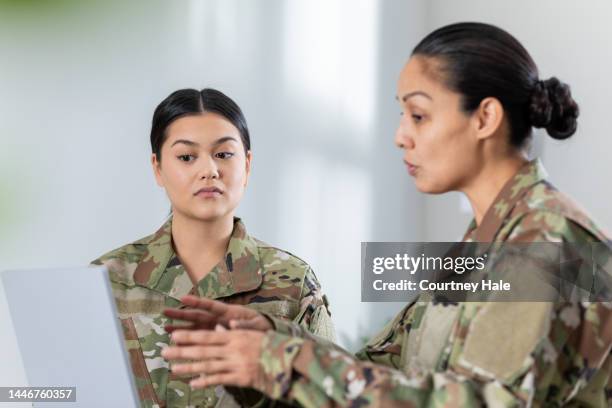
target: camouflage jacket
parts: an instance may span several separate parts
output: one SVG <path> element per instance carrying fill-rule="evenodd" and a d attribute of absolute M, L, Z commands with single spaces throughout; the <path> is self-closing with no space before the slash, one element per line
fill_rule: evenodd
<path fill-rule="evenodd" d="M 91 263 L 106 265 L 110 272 L 110 279 L 140 400 L 142 407 L 188 407 L 237 406 L 235 399 L 221 387 L 199 390 L 191 390 L 188 377 L 178 377 L 170 372 L 168 362 L 161 357 L 161 350 L 171 342 L 164 328 L 171 321 L 162 314 L 163 309 L 179 307 L 182 295 L 191 294 L 250 307 L 273 317 L 291 320 L 305 330 L 333 340 L 335 335 L 326 299 L 312 270 L 304 261 L 287 252 L 270 246 L 248 235 L 242 222 L 236 218 L 225 258 L 194 286 L 171 246 L 171 217 L 156 233 L 103 255 Z M 232 393 L 241 404 L 265 406 L 269 403 L 260 393 L 232 388 Z"/>
<path fill-rule="evenodd" d="M 417 301 L 408 305 L 354 357 L 338 348 L 311 341 L 311 336 L 295 325 L 276 320 L 276 331 L 266 334 L 261 360 L 262 377 L 257 387 L 272 397 L 297 401 L 307 407 L 352 406 L 503 406 L 556 406 L 560 405 L 612 407 L 612 303 L 492 302 L 468 302 L 449 304 Z M 610 241 L 572 202 L 547 182 L 539 161 L 533 161 L 526 165 L 504 186 L 478 227 L 473 221 L 465 236 L 464 241 L 493 242 L 585 242 L 604 242 L 610 252 Z"/>

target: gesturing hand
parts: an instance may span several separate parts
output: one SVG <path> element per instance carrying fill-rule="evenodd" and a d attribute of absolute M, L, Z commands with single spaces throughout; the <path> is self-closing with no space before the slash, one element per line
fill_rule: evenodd
<path fill-rule="evenodd" d="M 190 309 L 164 309 L 164 315 L 173 319 L 184 320 L 188 324 L 178 325 L 169 325 L 165 326 L 166 331 L 172 332 L 178 329 L 203 330 L 212 330 L 218 325 L 233 328 L 247 328 L 251 330 L 262 331 L 272 329 L 271 323 L 262 315 L 258 312 L 245 306 L 227 304 L 222 302 L 190 295 L 187 295 L 181 298 L 181 302 Z"/>
<path fill-rule="evenodd" d="M 168 360 L 196 360 L 195 362 L 171 364 L 172 373 L 200 375 L 189 383 L 194 388 L 203 388 L 213 385 L 223 385 L 256 388 L 257 380 L 261 378 L 259 361 L 264 333 L 250 330 L 227 330 L 218 325 L 216 331 L 204 330 L 175 330 L 172 334 L 172 339 L 176 344 L 162 350 L 162 356 Z"/>

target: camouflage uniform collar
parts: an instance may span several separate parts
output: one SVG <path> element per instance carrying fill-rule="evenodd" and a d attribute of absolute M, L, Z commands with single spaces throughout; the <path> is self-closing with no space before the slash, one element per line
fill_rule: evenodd
<path fill-rule="evenodd" d="M 145 246 L 144 254 L 138 263 L 133 276 L 134 282 L 139 285 L 149 287 L 154 285 L 159 279 L 161 275 L 166 268 L 170 259 L 174 254 L 171 237 L 171 218 L 169 218 L 154 234 L 150 236 L 135 242 L 136 245 L 141 245 Z"/>
<path fill-rule="evenodd" d="M 532 186 L 545 180 L 547 176 L 547 173 L 539 159 L 530 161 L 520 168 L 516 174 L 504 185 L 485 214 L 480 225 L 476 226 L 475 220 L 472 220 L 463 240 L 472 240 L 478 242 L 493 242 L 505 219 L 517 203 Z"/>
<path fill-rule="evenodd" d="M 260 261 L 258 244 L 252 237 L 247 234 L 246 228 L 240 219 L 235 216 L 234 223 L 234 229 L 225 255 L 225 259 L 218 264 L 215 268 L 221 274 L 226 274 L 227 278 L 227 285 L 223 288 L 219 288 L 219 295 L 215 297 L 223 297 L 256 289 L 261 285 L 263 272 Z M 200 294 L 204 295 L 202 286 L 200 281 Z M 223 282 L 223 276 L 219 276 L 221 284 Z M 205 279 L 214 272 L 214 270 L 203 279 Z"/>
<path fill-rule="evenodd" d="M 180 262 L 173 249 L 171 232 L 172 218 L 168 219 L 160 229 L 147 240 L 140 242 L 146 246 L 145 253 L 135 270 L 134 275 L 135 283 L 152 289 L 177 299 L 189 293 L 212 298 L 218 298 L 256 289 L 262 284 L 262 273 L 257 242 L 248 234 L 244 225 L 239 217 L 234 217 L 234 227 L 224 259 L 220 262 L 194 287 L 186 271 Z"/>

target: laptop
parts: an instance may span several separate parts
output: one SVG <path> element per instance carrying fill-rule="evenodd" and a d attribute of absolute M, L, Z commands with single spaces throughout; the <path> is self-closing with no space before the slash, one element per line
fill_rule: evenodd
<path fill-rule="evenodd" d="M 106 407 L 139 407 L 138 400 L 122 332 L 110 286 L 108 271 L 104 266 L 74 268 L 4 271 L 1 275 L 12 320 L 30 387 L 61 387 L 67 389 L 74 386 L 75 402 L 34 402 L 34 406 Z M 63 398 L 69 398 L 66 391 Z M 48 398 L 53 393 L 45 393 Z"/>

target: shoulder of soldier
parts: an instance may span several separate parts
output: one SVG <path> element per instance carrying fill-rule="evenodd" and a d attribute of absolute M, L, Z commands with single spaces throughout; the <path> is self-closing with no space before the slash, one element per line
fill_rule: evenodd
<path fill-rule="evenodd" d="M 569 197 L 547 183 L 541 183 L 529 191 L 512 212 L 509 219 L 504 228 L 506 237 L 515 236 L 526 231 L 541 230 L 543 239 L 549 236 L 552 240 L 577 241 L 607 241 L 607 234 L 599 228 L 587 214 Z"/>
<path fill-rule="evenodd" d="M 281 279 L 287 282 L 291 282 L 293 286 L 298 286 L 302 288 L 302 294 L 316 292 L 320 291 L 321 286 L 311 266 L 304 260 L 290 252 L 264 242 L 255 238 L 253 238 L 257 244 L 260 258 L 260 262 L 266 276 L 270 279 Z"/>
<path fill-rule="evenodd" d="M 599 232 L 595 228 L 590 228 L 561 213 L 545 209 L 533 209 L 528 211 L 522 212 L 510 218 L 500 233 L 500 237 L 504 237 L 504 241 L 517 239 L 522 236 L 530 236 L 530 241 L 557 242 L 578 242 L 601 241 Z"/>
<path fill-rule="evenodd" d="M 286 250 L 281 249 L 277 247 L 255 238 L 253 238 L 257 245 L 261 264 L 266 270 L 271 269 L 286 269 L 288 273 L 297 276 L 305 276 L 311 269 L 310 265 L 305 261 L 292 253 Z"/>
<path fill-rule="evenodd" d="M 154 233 L 133 242 L 112 250 L 102 255 L 91 262 L 94 265 L 105 265 L 109 270 L 111 281 L 131 286 L 134 285 L 134 281 L 133 276 L 137 266 L 142 259 L 146 251 L 147 246 L 155 235 Z"/>

